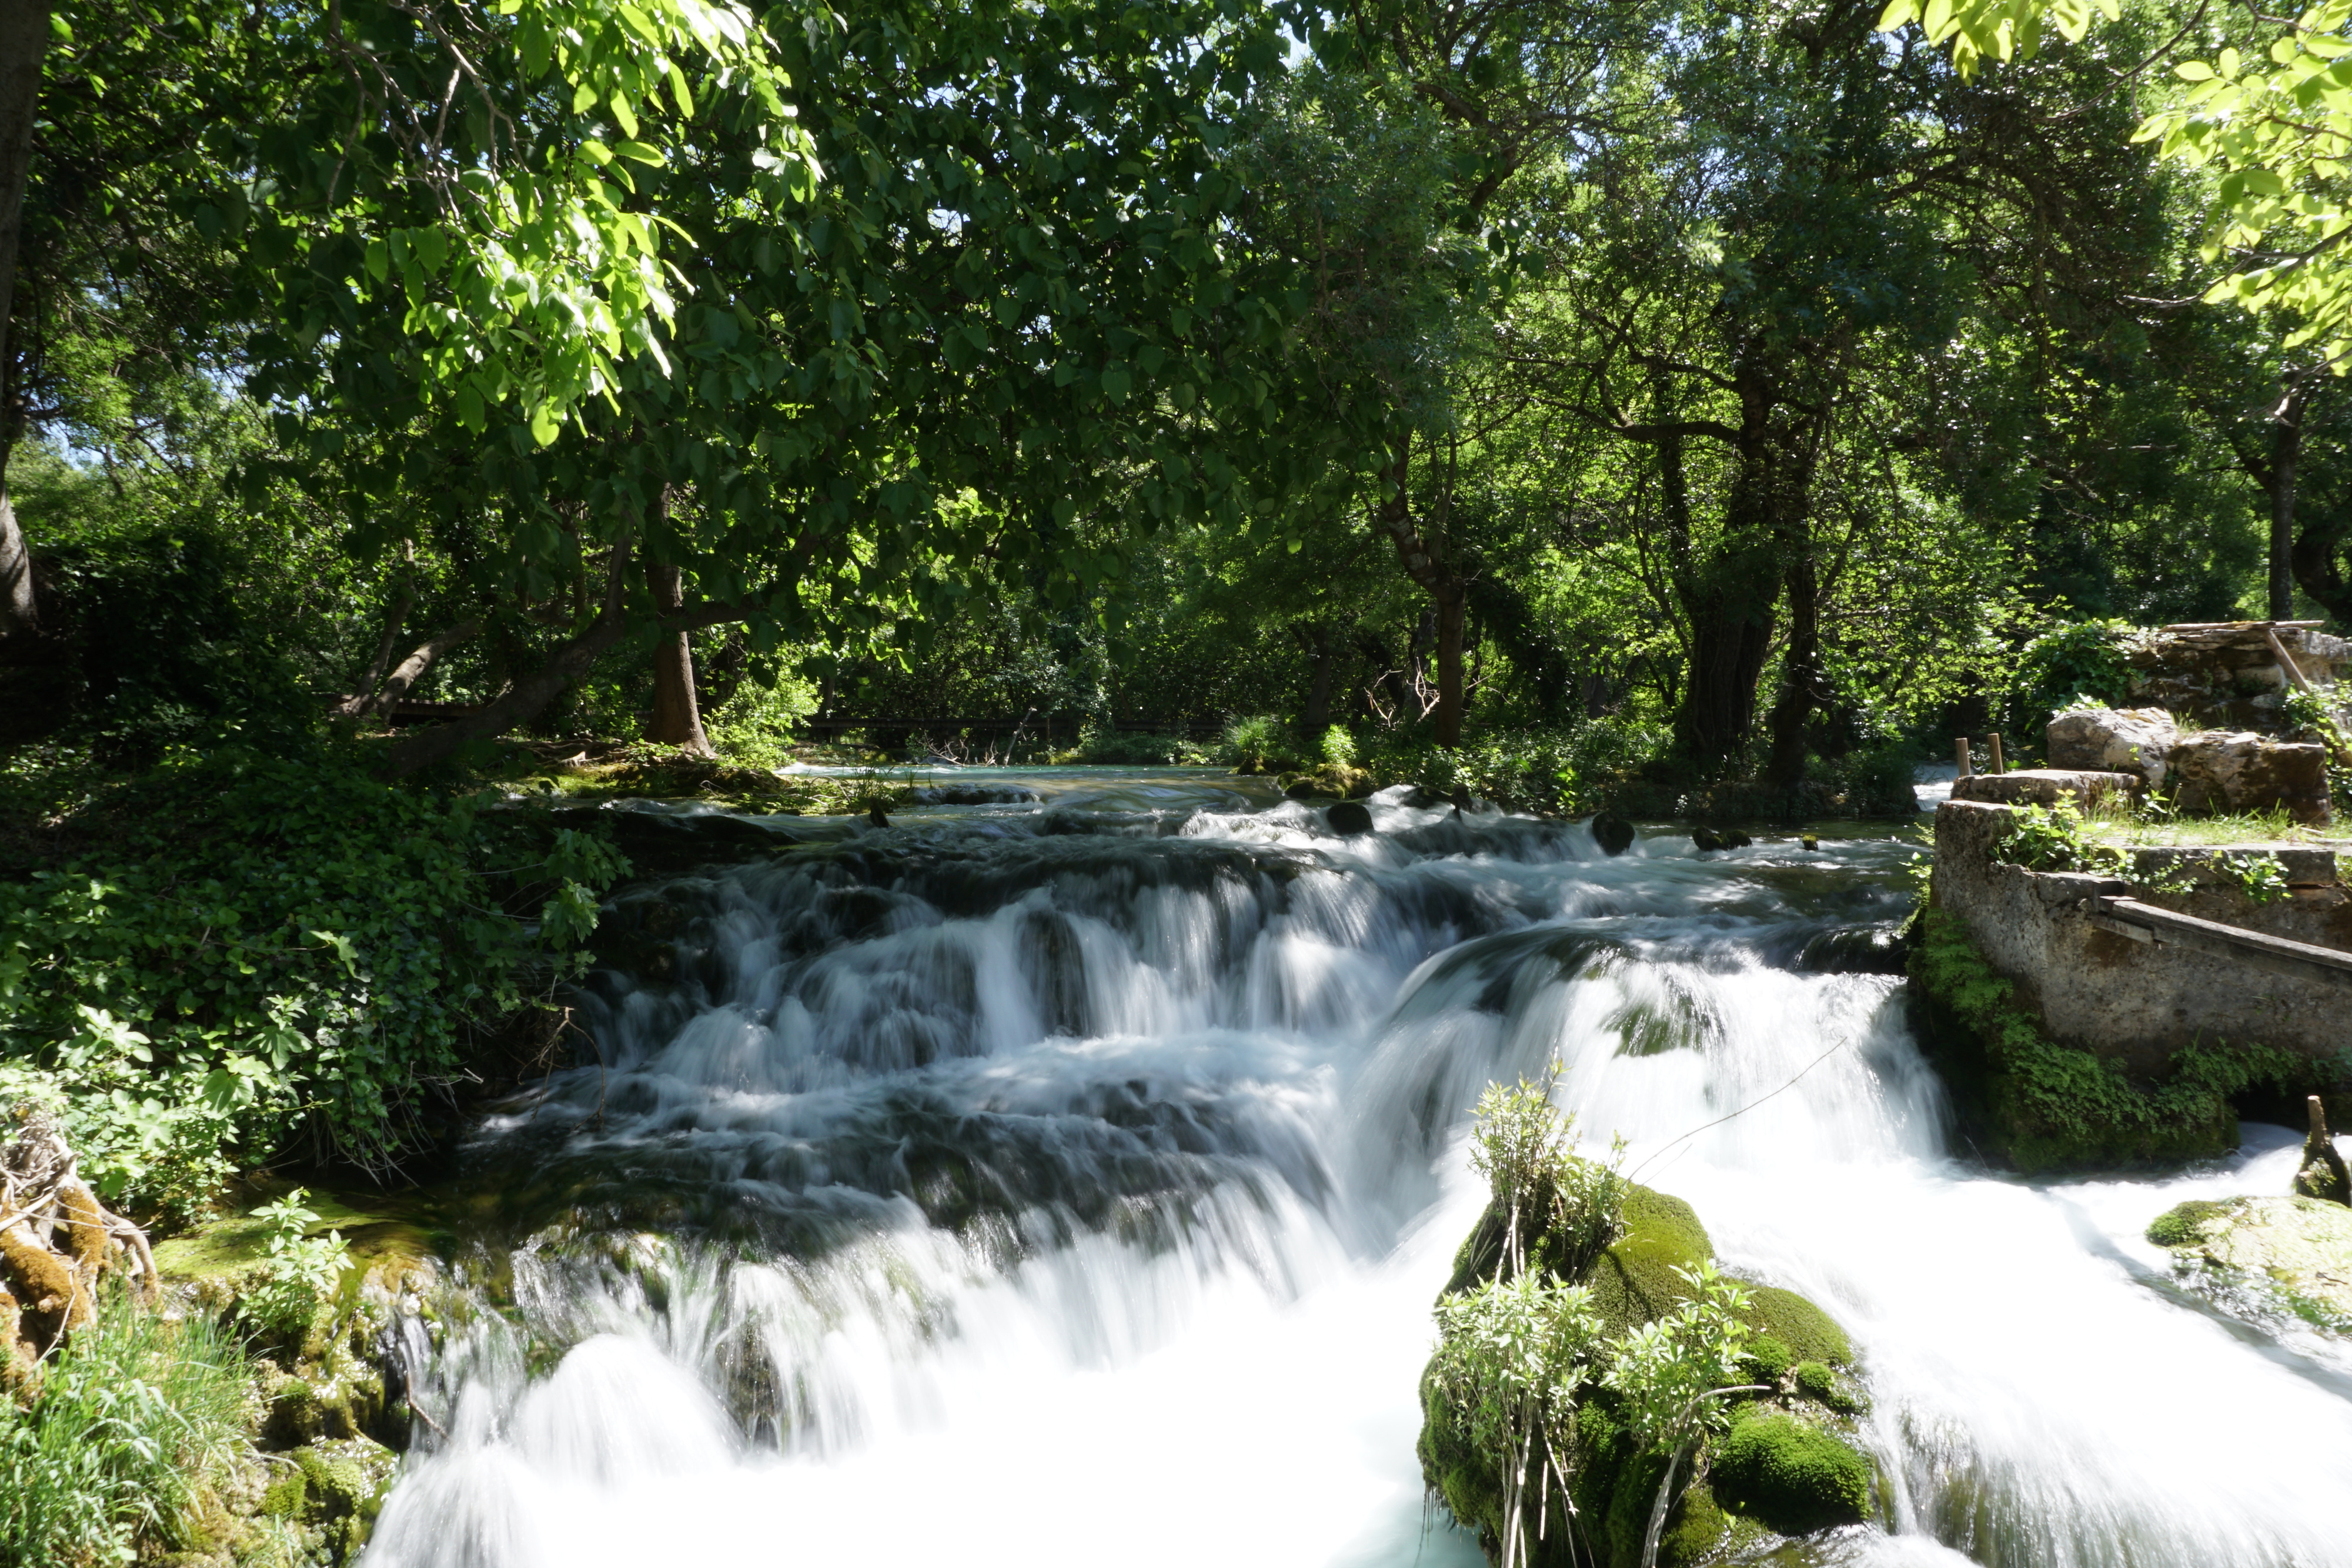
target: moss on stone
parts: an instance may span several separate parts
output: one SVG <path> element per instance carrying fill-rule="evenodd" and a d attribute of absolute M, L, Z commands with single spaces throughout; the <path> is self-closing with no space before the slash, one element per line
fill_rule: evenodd
<path fill-rule="evenodd" d="M 1624 1233 L 1605 1252 L 1587 1278 L 1600 1318 L 1612 1334 L 1653 1320 L 1687 1298 L 1688 1289 L 1678 1270 L 1693 1269 L 1713 1258 L 1711 1240 L 1695 1211 L 1684 1200 L 1636 1185 L 1628 1187 L 1624 1208 Z"/>
<path fill-rule="evenodd" d="M 1795 1361 L 1795 1354 L 1786 1343 L 1767 1332 L 1759 1334 L 1748 1343 L 1747 1353 L 1748 1375 L 1753 1382 L 1778 1385 Z"/>
<path fill-rule="evenodd" d="M 1788 1345 L 1794 1361 L 1819 1362 L 1840 1367 L 1851 1365 L 1854 1359 L 1851 1341 L 1836 1321 L 1811 1301 L 1792 1291 L 1772 1286 L 1755 1286 L 1750 1289 L 1750 1302 L 1745 1318 L 1756 1332 Z"/>
<path fill-rule="evenodd" d="M 1839 1375 L 1854 1360 L 1851 1343 L 1833 1318 L 1799 1294 L 1771 1287 L 1750 1287 L 1748 1364 L 1759 1382 L 1779 1385 L 1797 1368 L 1808 1368 L 1790 1396 L 1816 1420 L 1786 1419 L 1810 1436 L 1771 1446 L 1751 1437 L 1749 1446 L 1771 1452 L 1743 1460 L 1768 1479 L 1788 1472 L 1799 1495 L 1861 1475 L 1863 1507 L 1868 1501 L 1870 1462 L 1823 1427 L 1862 1407 Z M 1642 1448 L 1616 1416 L 1615 1396 L 1598 1386 L 1581 1390 L 1570 1462 L 1572 1513 L 1552 1500 L 1558 1523 L 1535 1548 L 1530 1568 L 1636 1568 L 1665 1461 Z M 1580 1276 L 1607 1333 L 1616 1334 L 1657 1317 L 1687 1298 L 1688 1285 L 1679 1271 L 1713 1260 L 1713 1247 L 1702 1222 L 1687 1202 L 1647 1187 L 1628 1186 L 1620 1236 Z M 1490 1559 L 1499 1555 L 1507 1460 L 1477 1449 L 1426 1371 L 1420 1389 L 1424 1419 L 1417 1448 L 1425 1480 L 1457 1520 L 1477 1531 Z M 1774 1531 L 1818 1528 L 1776 1523 L 1803 1511 L 1778 1496 L 1769 1511 L 1746 1499 L 1735 1508 L 1714 1490 L 1705 1473 L 1719 1444 L 1710 1440 L 1668 1516 L 1658 1559 L 1667 1568 L 1696 1568 L 1764 1542 Z M 1459 1249 L 1447 1293 L 1472 1289 L 1496 1275 L 1507 1217 L 1490 1204 Z M 1547 1269 L 1564 1248 L 1540 1236 L 1528 1242 L 1530 1265 Z M 1748 1407 L 1753 1411 L 1780 1412 L 1777 1404 Z M 1822 1459 L 1822 1444 L 1843 1458 Z M 1850 1509 L 1830 1523 L 1862 1516 Z"/>
<path fill-rule="evenodd" d="M 2147 1239 L 2153 1244 L 2167 1248 L 2179 1248 L 2198 1243 L 2204 1222 L 2226 1217 L 2231 1207 L 2227 1202 L 2206 1200 L 2188 1200 L 2165 1212 L 2150 1224 L 2146 1232 Z"/>
<path fill-rule="evenodd" d="M 2163 1079 L 2144 1082 L 2126 1076 L 2116 1063 L 2050 1038 L 2036 1013 L 2020 1001 L 2015 988 L 1982 957 L 1961 922 L 1937 907 L 1924 910 L 1908 962 L 1923 1043 L 1949 1084 L 1967 1131 L 1991 1155 L 2025 1173 L 2171 1164 L 2225 1153 L 2238 1146 L 2238 1121 L 2231 1098 L 2258 1083 L 2284 1084 L 2299 1069 L 2293 1054 L 2262 1044 L 2195 1045 L 2175 1054 Z"/>
<path fill-rule="evenodd" d="M 1865 1519 L 1869 1514 L 1872 1472 L 1868 1460 L 1839 1438 L 1785 1412 L 1770 1411 L 1743 1416 L 1713 1448 L 1710 1480 L 1718 1502 L 1731 1513 L 1751 1518 L 1780 1534 L 1795 1534 Z"/>

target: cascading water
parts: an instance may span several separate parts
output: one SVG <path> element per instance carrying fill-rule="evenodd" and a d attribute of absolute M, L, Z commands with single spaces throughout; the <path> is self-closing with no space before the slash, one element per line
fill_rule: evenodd
<path fill-rule="evenodd" d="M 791 825 L 809 840 L 782 855 L 632 895 L 607 915 L 638 977 L 600 975 L 583 1005 L 600 1055 L 484 1127 L 472 1154 L 480 1291 L 508 1307 L 410 1327 L 413 1397 L 430 1418 L 368 1552 L 369 1568 L 857 1562 L 1475 1564 L 1475 1544 L 1424 1506 L 1413 1445 L 1431 1301 L 1484 1198 L 1464 1168 L 1467 1110 L 1487 1080 L 1564 1066 L 1559 1093 L 1589 1139 L 1625 1134 L 1641 1180 L 1690 1199 L 1734 1269 L 1805 1291 L 1847 1323 L 1865 1360 L 1894 1531 L 1863 1528 L 1811 1549 L 1813 1562 L 2063 1565 L 2351 1564 L 2352 1374 L 2311 1343 L 2263 1336 L 2176 1291 L 2139 1229 L 2181 1196 L 2284 1187 L 2293 1151 L 2264 1130 L 2240 1164 L 2162 1182 L 2032 1185 L 1985 1176 L 1946 1154 L 1942 1102 L 1885 976 L 1821 972 L 1853 931 L 1900 916 L 1906 847 L 1885 836 L 1761 846 L 1702 861 L 1667 837 L 1607 860 L 1580 827 L 1375 803 L 1376 835 L 1338 839 L 1313 811 L 1221 779 L 1069 781 L 1057 770 L 1043 805 L 947 807 L 883 830 Z"/>

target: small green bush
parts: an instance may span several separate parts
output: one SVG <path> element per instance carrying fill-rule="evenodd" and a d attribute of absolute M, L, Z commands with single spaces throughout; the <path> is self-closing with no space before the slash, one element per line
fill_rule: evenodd
<path fill-rule="evenodd" d="M 1216 760 L 1243 773 L 1265 774 L 1294 770 L 1305 760 L 1284 723 L 1271 715 L 1236 718 L 1227 725 Z"/>
<path fill-rule="evenodd" d="M 783 675 L 766 685 L 747 676 L 724 704 L 705 717 L 706 737 L 725 759 L 739 766 L 773 769 L 794 762 L 793 739 L 799 725 L 817 709 L 817 691 L 814 684 L 798 676 Z"/>
<path fill-rule="evenodd" d="M 169 1322 L 116 1292 L 110 1292 L 95 1322 L 79 1332 L 41 1376 L 28 1406 L 0 1398 L 0 1563 L 29 1568 L 86 1568 L 130 1562 L 142 1548 L 184 1549 L 193 1546 L 203 1492 L 217 1479 L 240 1444 L 252 1381 L 243 1353 L 226 1333 L 201 1316 Z"/>
<path fill-rule="evenodd" d="M 2123 621 L 2095 619 L 2053 624 L 2025 646 L 2002 705 L 2007 733 L 2026 741 L 2042 736 L 2053 714 L 2084 699 L 2110 708 L 2128 701 L 2130 669 L 2125 652 L 2135 629 Z"/>
<path fill-rule="evenodd" d="M 318 1239 L 308 1236 L 308 1229 L 320 1217 L 301 1205 L 306 1192 L 299 1186 L 281 1198 L 257 1210 L 255 1216 L 268 1224 L 268 1257 L 258 1278 L 239 1294 L 239 1310 L 245 1318 L 263 1332 L 284 1337 L 298 1336 L 310 1325 L 320 1304 L 330 1297 L 349 1260 L 348 1249 L 338 1230 Z"/>

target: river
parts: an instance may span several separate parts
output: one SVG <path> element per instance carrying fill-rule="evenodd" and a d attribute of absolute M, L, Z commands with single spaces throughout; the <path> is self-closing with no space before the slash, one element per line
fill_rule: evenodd
<path fill-rule="evenodd" d="M 2352 1369 L 2321 1344 L 2225 1321 L 2175 1289 L 2142 1228 L 2181 1197 L 2286 1188 L 2293 1134 L 2254 1126 L 2239 1157 L 2161 1180 L 2028 1183 L 1973 1166 L 1950 1146 L 1940 1086 L 1909 1037 L 1895 978 L 1819 970 L 1822 935 L 1898 921 L 1917 835 L 1859 826 L 1706 856 L 1662 830 L 1611 860 L 1581 825 L 1374 802 L 1375 834 L 1343 839 L 1266 785 L 1198 771 L 1059 769 L 955 774 L 955 786 L 1039 799 L 910 810 L 889 825 L 779 819 L 789 852 L 623 897 L 606 919 L 675 944 L 667 978 L 601 972 L 583 990 L 596 1055 L 483 1124 L 466 1155 L 484 1239 L 461 1274 L 493 1310 L 408 1325 L 415 1403 L 431 1416 L 365 1556 L 368 1568 L 944 1563 L 1468 1568 L 1476 1545 L 1425 1503 L 1413 1448 L 1432 1301 L 1484 1198 L 1465 1167 L 1466 1112 L 1488 1080 L 1562 1069 L 1556 1095 L 1593 1145 L 1623 1134 L 1639 1179 L 1694 1203 L 1729 1268 L 1811 1295 L 1852 1331 L 1875 1402 L 1864 1433 L 1886 1477 L 1886 1528 L 1857 1527 L 1790 1562 L 2038 1567 L 2352 1563 Z"/>

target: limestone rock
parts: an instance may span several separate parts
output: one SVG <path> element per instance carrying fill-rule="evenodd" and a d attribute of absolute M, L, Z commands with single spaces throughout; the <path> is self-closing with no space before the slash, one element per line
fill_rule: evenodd
<path fill-rule="evenodd" d="M 2183 1278 L 2223 1306 L 2257 1316 L 2287 1316 L 2337 1337 L 2352 1337 L 2352 1207 L 2299 1196 L 2188 1201 L 2160 1216 L 2148 1228 L 2148 1239 L 2172 1250 Z"/>
<path fill-rule="evenodd" d="M 2130 773 L 2055 768 L 2016 770 L 2002 774 L 1976 774 L 1954 781 L 1950 799 L 1999 804 L 2054 806 L 2063 800 L 2085 807 L 2108 797 L 2128 794 L 2140 786 L 2141 774 Z"/>
<path fill-rule="evenodd" d="M 2149 790 L 2160 788 L 2166 780 L 2168 758 L 2182 737 L 2168 714 L 2159 707 L 2137 709 L 2084 709 L 2059 714 L 2051 720 L 2045 732 L 2048 768 L 2060 771 L 2123 772 L 2135 774 Z"/>
<path fill-rule="evenodd" d="M 1356 836 L 1373 832 L 1374 825 L 1369 809 L 1357 801 L 1344 801 L 1327 809 L 1326 819 L 1332 831 L 1342 836 Z"/>
<path fill-rule="evenodd" d="M 2298 821 L 2324 824 L 2331 821 L 2325 750 L 2320 745 L 2277 742 L 2249 731 L 2213 731 L 2187 737 L 2175 749 L 2171 761 L 2179 780 L 2176 806 L 2185 811 L 2251 811 L 2283 806 Z"/>

